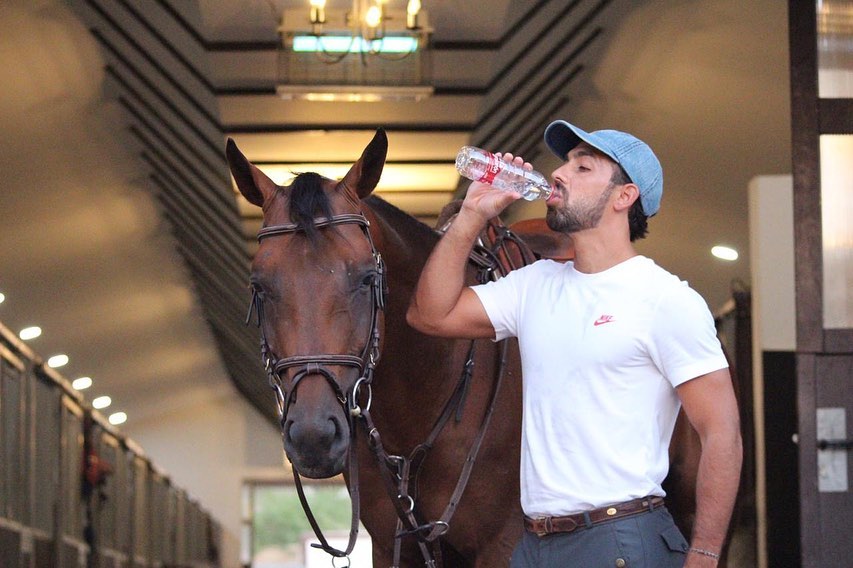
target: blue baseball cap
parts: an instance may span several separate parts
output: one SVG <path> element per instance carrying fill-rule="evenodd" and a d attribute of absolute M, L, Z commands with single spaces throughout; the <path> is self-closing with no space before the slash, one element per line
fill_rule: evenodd
<path fill-rule="evenodd" d="M 662 168 L 658 159 L 647 144 L 630 134 L 615 130 L 600 130 L 589 133 L 563 120 L 553 121 L 545 130 L 544 140 L 553 153 L 565 161 L 568 152 L 580 143 L 584 142 L 608 156 L 621 166 L 640 190 L 640 198 L 644 213 L 650 217 L 658 212 L 662 196 L 663 184 Z"/>

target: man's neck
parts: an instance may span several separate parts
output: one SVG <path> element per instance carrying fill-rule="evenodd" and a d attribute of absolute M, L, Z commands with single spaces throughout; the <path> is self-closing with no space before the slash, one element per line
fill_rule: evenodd
<path fill-rule="evenodd" d="M 602 272 L 638 255 L 629 238 L 616 237 L 612 234 L 596 229 L 577 232 L 572 235 L 575 247 L 574 268 L 580 272 L 590 274 Z"/>

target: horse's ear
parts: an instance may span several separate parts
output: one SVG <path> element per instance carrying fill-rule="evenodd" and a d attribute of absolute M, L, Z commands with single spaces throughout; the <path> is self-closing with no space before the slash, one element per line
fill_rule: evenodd
<path fill-rule="evenodd" d="M 386 159 L 388 145 L 387 136 L 383 128 L 378 128 L 372 140 L 367 146 L 359 159 L 350 169 L 343 179 L 342 184 L 346 189 L 357 194 L 358 199 L 364 199 L 374 190 L 380 179 Z"/>
<path fill-rule="evenodd" d="M 226 156 L 232 174 L 242 195 L 251 203 L 259 207 L 263 206 L 264 200 L 275 191 L 278 186 L 265 174 L 245 157 L 232 139 L 228 137 L 226 148 Z"/>

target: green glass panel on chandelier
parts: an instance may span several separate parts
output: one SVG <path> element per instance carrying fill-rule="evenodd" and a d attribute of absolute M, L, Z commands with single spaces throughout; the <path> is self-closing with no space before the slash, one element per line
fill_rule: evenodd
<path fill-rule="evenodd" d="M 406 36 L 386 36 L 380 39 L 369 40 L 361 37 L 355 37 L 348 35 L 325 35 L 321 36 L 309 35 L 298 35 L 293 37 L 293 52 L 360 53 L 364 52 L 377 53 L 408 53 L 415 52 L 418 47 L 418 38 Z"/>

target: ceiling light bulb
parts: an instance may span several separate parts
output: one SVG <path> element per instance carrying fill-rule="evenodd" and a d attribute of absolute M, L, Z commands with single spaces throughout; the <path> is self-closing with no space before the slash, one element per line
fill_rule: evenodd
<path fill-rule="evenodd" d="M 320 34 L 320 25 L 325 23 L 326 19 L 324 10 L 326 2 L 325 0 L 310 0 L 310 14 L 309 19 L 311 24 L 315 25 L 314 32 Z"/>
<path fill-rule="evenodd" d="M 382 13 L 381 8 L 377 5 L 371 5 L 368 9 L 365 15 L 365 24 L 371 28 L 375 28 L 379 26 L 381 22 L 382 17 Z"/>
<path fill-rule="evenodd" d="M 739 256 L 738 252 L 734 249 L 726 246 L 717 245 L 719 246 L 714 246 L 711 250 L 712 255 L 718 258 L 723 260 L 732 261 L 736 260 Z"/>
<path fill-rule="evenodd" d="M 108 396 L 101 396 L 96 398 L 92 402 L 92 406 L 96 409 L 102 409 L 107 407 L 111 405 L 111 398 Z"/>
<path fill-rule="evenodd" d="M 48 367 L 53 368 L 57 368 L 61 367 L 65 365 L 69 362 L 69 357 L 64 354 L 59 354 L 53 356 L 48 359 L 47 363 Z"/>
<path fill-rule="evenodd" d="M 89 377 L 79 377 L 72 382 L 72 388 L 78 391 L 87 389 L 91 387 L 93 383 L 92 379 Z"/>
<path fill-rule="evenodd" d="M 42 334 L 42 329 L 37 326 L 32 326 L 22 329 L 19 333 L 19 338 L 26 341 L 27 340 L 34 339 L 38 337 Z"/>
<path fill-rule="evenodd" d="M 0 303 L 3 303 L 5 300 L 5 295 L 2 293 L 0 293 Z"/>
<path fill-rule="evenodd" d="M 117 425 L 125 423 L 127 420 L 127 414 L 123 412 L 118 412 L 111 414 L 108 418 L 109 423 L 113 425 Z"/>

